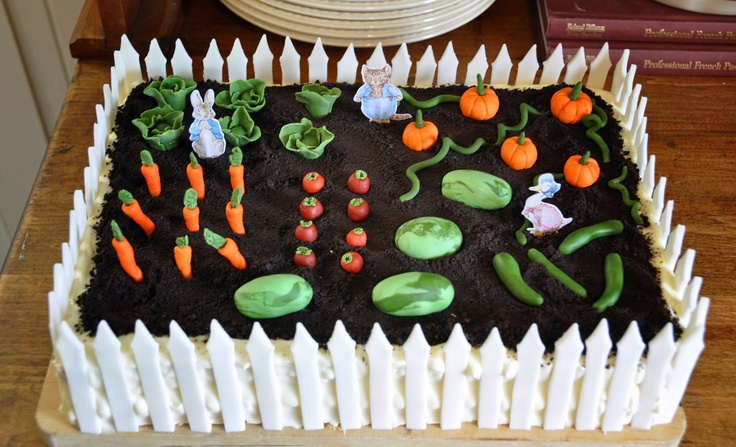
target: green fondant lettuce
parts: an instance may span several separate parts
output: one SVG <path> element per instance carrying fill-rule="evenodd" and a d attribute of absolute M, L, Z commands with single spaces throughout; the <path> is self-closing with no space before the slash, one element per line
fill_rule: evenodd
<path fill-rule="evenodd" d="M 252 112 L 260 110 L 265 104 L 265 91 L 266 83 L 258 79 L 252 79 L 250 80 L 238 80 L 230 83 L 229 90 L 220 92 L 215 99 L 215 104 L 223 108 L 234 109 L 240 106 L 244 107 L 247 111 Z"/>
<path fill-rule="evenodd" d="M 183 119 L 183 112 L 175 110 L 168 105 L 164 107 L 157 107 L 143 112 L 139 118 L 132 120 L 132 122 L 140 131 L 150 148 L 161 151 L 168 151 L 178 146 L 178 140 L 184 130 L 182 123 Z"/>
<path fill-rule="evenodd" d="M 242 106 L 238 106 L 232 116 L 226 116 L 219 119 L 225 138 L 232 146 L 241 147 L 260 138 L 261 134 L 261 130 L 255 123 L 250 116 L 247 110 Z"/>
<path fill-rule="evenodd" d="M 324 127 L 319 128 L 313 127 L 312 122 L 306 118 L 302 118 L 301 122 L 288 124 L 282 127 L 279 136 L 282 143 L 287 150 L 295 152 L 307 159 L 316 159 L 322 155 L 327 144 L 332 141 L 335 136 Z"/>
<path fill-rule="evenodd" d="M 303 86 L 301 91 L 295 94 L 297 102 L 304 104 L 310 114 L 315 118 L 322 118 L 327 116 L 332 110 L 333 104 L 341 94 L 341 90 L 338 87 L 328 88 L 316 83 L 314 84 L 307 84 Z"/>
<path fill-rule="evenodd" d="M 171 106 L 174 110 L 181 111 L 185 109 L 188 95 L 196 86 L 196 82 L 192 80 L 183 78 L 172 74 L 161 81 L 152 81 L 144 90 L 144 94 L 155 98 L 159 107 L 163 107 L 167 105 Z"/>

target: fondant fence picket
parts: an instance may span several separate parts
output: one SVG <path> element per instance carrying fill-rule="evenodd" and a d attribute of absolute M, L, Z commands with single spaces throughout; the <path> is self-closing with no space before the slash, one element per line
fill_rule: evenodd
<path fill-rule="evenodd" d="M 193 431 L 210 431 L 213 423 L 223 423 L 227 431 L 245 431 L 246 422 L 277 430 L 284 427 L 288 416 L 310 430 L 323 428 L 326 421 L 338 422 L 344 430 L 371 424 L 378 430 L 402 425 L 419 430 L 436 421 L 444 429 L 458 428 L 470 412 L 480 428 L 494 428 L 503 423 L 522 430 L 538 424 L 549 430 L 565 428 L 619 430 L 626 424 L 639 428 L 671 422 L 702 349 L 709 299 L 699 297 L 702 278 L 691 276 L 695 251 L 682 249 L 685 229 L 681 224 L 671 231 L 673 203 L 664 201 L 665 177 L 655 184 L 655 156 L 647 154 L 646 99 L 634 81 L 635 66 L 628 67 L 628 51 L 614 67 L 609 91 L 615 111 L 630 118 L 622 125 L 635 144 L 631 156 L 640 166 L 643 206 L 655 228 L 654 239 L 663 253 L 664 295 L 686 329 L 676 343 L 669 324 L 649 344 L 645 365 L 640 358 L 645 347 L 635 322 L 618 342 L 615 363 L 609 363 L 612 344 L 605 318 L 583 344 L 575 324 L 556 343 L 553 358 L 548 361 L 535 324 L 513 352 L 504 347 L 500 332 L 494 327 L 481 348 L 471 348 L 458 324 L 446 344 L 431 348 L 417 324 L 403 346 L 392 346 L 377 324 L 363 352 L 338 320 L 325 352 L 299 323 L 294 340 L 277 347 L 257 322 L 248 340 L 232 340 L 217 321 L 212 321 L 206 352 L 200 352 L 176 322 L 170 322 L 170 338 L 155 338 L 139 320 L 131 340 L 121 343 L 103 320 L 91 342 L 80 341 L 64 318 L 87 218 L 93 215 L 99 175 L 103 170 L 107 140 L 117 109 L 132 87 L 143 80 L 140 57 L 124 35 L 120 51 L 115 52 L 110 84 L 103 87 L 104 105 L 97 105 L 92 146 L 88 149 L 89 164 L 84 173 L 84 191 L 76 191 L 70 216 L 69 241 L 62 245 L 62 263 L 54 265 L 54 288 L 49 294 L 49 325 L 59 378 L 74 407 L 67 409 L 83 432 L 134 431 L 141 425 L 152 424 L 155 431 L 172 432 L 178 423 L 188 423 Z M 249 60 L 237 38 L 225 60 L 213 39 L 203 62 L 202 78 L 222 81 L 226 62 L 228 81 L 248 78 L 248 72 L 272 84 L 274 56 L 264 35 Z M 391 60 L 394 84 L 406 85 L 413 67 L 415 86 L 457 83 L 458 60 L 450 41 L 437 61 L 431 45 L 414 65 L 404 44 Z M 588 67 L 582 48 L 566 65 L 559 46 L 544 64 L 539 83 L 557 83 L 564 72 L 564 83 L 585 79 L 589 87 L 604 90 L 612 65 L 606 43 Z M 490 65 L 483 45 L 467 65 L 465 84 L 474 84 L 476 72 L 494 84 L 509 84 L 513 64 L 504 44 Z M 166 77 L 168 62 L 174 74 L 192 78 L 192 60 L 179 40 L 171 61 L 167 61 L 154 39 L 145 58 L 147 78 Z M 300 57 L 287 37 L 279 62 L 283 83 L 300 83 Z M 308 58 L 308 82 L 328 79 L 328 58 L 319 40 Z M 533 46 L 517 66 L 515 85 L 533 84 L 540 68 Z M 359 63 L 350 45 L 337 65 L 336 81 L 355 82 Z M 380 44 L 366 63 L 379 66 L 387 62 Z M 293 377 L 298 395 L 288 395 L 284 377 Z M 403 393 L 404 408 L 394 409 L 395 393 Z M 462 408 L 466 400 L 478 402 L 474 408 Z M 633 417 L 627 421 L 626 410 L 632 408 Z"/>

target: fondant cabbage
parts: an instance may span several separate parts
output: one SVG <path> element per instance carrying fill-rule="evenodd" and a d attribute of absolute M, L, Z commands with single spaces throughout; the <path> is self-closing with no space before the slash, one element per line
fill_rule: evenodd
<path fill-rule="evenodd" d="M 244 107 L 247 111 L 252 112 L 260 110 L 265 104 L 265 91 L 266 83 L 258 79 L 252 79 L 250 80 L 238 80 L 230 83 L 229 90 L 220 92 L 215 99 L 215 104 L 221 107 L 230 109 L 234 109 L 240 106 Z"/>
<path fill-rule="evenodd" d="M 322 118 L 327 116 L 332 110 L 333 104 L 341 94 L 341 90 L 338 87 L 328 88 L 316 83 L 314 84 L 307 84 L 303 86 L 301 91 L 295 94 L 297 101 L 304 104 L 310 114 L 315 118 Z"/>
<path fill-rule="evenodd" d="M 167 105 L 171 106 L 174 110 L 181 111 L 185 109 L 188 95 L 196 86 L 196 82 L 192 80 L 183 78 L 172 74 L 161 81 L 152 81 L 144 90 L 144 94 L 155 98 L 159 107 L 163 107 Z"/>
<path fill-rule="evenodd" d="M 261 130 L 254 122 L 245 108 L 241 106 L 236 108 L 235 112 L 233 113 L 232 117 L 228 116 L 219 119 L 225 138 L 232 146 L 241 147 L 260 138 L 261 134 Z"/>
<path fill-rule="evenodd" d="M 175 110 L 170 106 L 158 107 L 143 112 L 139 118 L 132 120 L 132 122 L 140 131 L 150 148 L 161 151 L 165 151 L 170 150 L 178 146 L 178 140 L 184 130 L 183 122 L 183 112 Z"/>
<path fill-rule="evenodd" d="M 316 159 L 322 155 L 327 144 L 332 141 L 335 136 L 324 127 L 319 128 L 313 127 L 312 122 L 306 118 L 302 118 L 301 122 L 288 124 L 282 127 L 279 136 L 280 139 L 285 148 L 298 154 L 307 159 Z"/>

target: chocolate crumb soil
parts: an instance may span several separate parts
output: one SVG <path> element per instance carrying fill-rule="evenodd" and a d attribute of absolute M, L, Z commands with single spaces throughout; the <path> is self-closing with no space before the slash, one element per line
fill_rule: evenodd
<path fill-rule="evenodd" d="M 202 233 L 187 233 L 182 216 L 183 196 L 188 184 L 185 172 L 192 146 L 185 131 L 178 148 L 167 152 L 151 151 L 161 173 L 162 195 L 150 198 L 140 170 L 139 151 L 149 148 L 131 121 L 156 103 L 137 86 L 118 112 L 115 131 L 118 138 L 109 152 L 112 161 L 111 188 L 96 228 L 98 236 L 91 283 L 78 300 L 81 310 L 81 330 L 93 334 L 102 319 L 119 335 L 132 332 L 139 318 L 153 335 L 168 335 L 170 321 L 175 320 L 189 336 L 208 335 L 211 321 L 215 318 L 232 338 L 248 338 L 255 321 L 239 313 L 232 298 L 239 287 L 254 278 L 275 273 L 292 273 L 304 277 L 314 289 L 314 299 L 304 310 L 277 318 L 258 321 L 272 339 L 292 339 L 299 321 L 322 346 L 330 339 L 336 321 L 341 320 L 356 343 L 366 343 L 376 322 L 392 343 L 403 344 L 415 324 L 420 324 L 430 345 L 444 343 L 458 322 L 472 346 L 480 346 L 495 326 L 507 346 L 515 347 L 534 323 L 547 349 L 575 322 L 585 340 L 604 317 L 608 320 L 612 340 L 618 340 L 635 320 L 646 342 L 672 320 L 662 298 L 650 248 L 617 191 L 605 185 L 628 165 L 629 176 L 623 183 L 632 194 L 636 193 L 637 169 L 623 156 L 620 129 L 606 104 L 609 124 L 598 132 L 611 148 L 611 163 L 602 163 L 599 149 L 585 134 L 584 125 L 563 125 L 555 117 L 531 115 L 524 132 L 538 146 L 538 160 L 531 170 L 513 171 L 500 159 L 497 124 L 516 125 L 520 119 L 520 104 L 526 103 L 540 111 L 548 111 L 550 97 L 560 86 L 523 90 L 498 90 L 500 112 L 490 121 L 478 122 L 462 117 L 457 104 L 447 103 L 423 111 L 423 118 L 439 126 L 440 138 L 449 137 L 460 146 L 470 146 L 479 136 L 489 142 L 474 154 L 465 155 L 452 151 L 439 163 L 418 173 L 422 188 L 414 199 L 403 203 L 398 198 L 412 187 L 404 172 L 408 166 L 437 154 L 442 141 L 426 152 L 413 152 L 402 144 L 401 135 L 408 121 L 380 124 L 368 122 L 353 99 L 357 85 L 338 85 L 343 92 L 328 117 L 312 120 L 316 127 L 325 126 L 336 135 L 320 159 L 307 160 L 285 149 L 277 137 L 281 126 L 311 117 L 294 98 L 299 86 L 267 87 L 265 108 L 250 115 L 263 132 L 260 140 L 243 147 L 246 189 L 244 199 L 246 236 L 235 235 L 228 227 L 224 212 L 231 195 L 228 170 L 230 147 L 220 158 L 199 160 L 205 174 L 206 198 L 199 202 L 201 226 L 235 240 L 249 267 L 239 272 L 205 242 Z M 561 172 L 567 157 L 589 151 L 602 164 L 601 178 L 594 186 L 580 190 L 561 180 L 562 189 L 549 201 L 574 220 L 558 233 L 541 237 L 530 236 L 523 247 L 513 235 L 524 221 L 521 212 L 536 174 Z M 421 317 L 396 317 L 379 312 L 371 302 L 371 291 L 380 280 L 405 271 L 425 271 L 445 275 L 455 286 L 455 299 L 445 311 Z M 401 224 L 419 216 L 438 216 L 454 221 L 464 233 L 463 247 L 454 256 L 433 260 L 415 260 L 404 255 L 394 245 L 394 233 Z M 505 179 L 513 188 L 513 199 L 504 209 L 492 211 L 473 209 L 440 196 L 441 178 L 456 169 L 478 169 Z M 320 238 L 308 245 L 294 239 L 301 201 L 305 196 L 300 179 L 309 171 L 319 171 L 327 180 L 325 188 L 315 195 L 324 205 L 324 215 L 316 221 Z M 498 252 L 509 252 L 519 263 L 525 281 L 545 298 L 540 308 L 526 305 L 514 298 L 496 276 L 491 259 Z M 622 235 L 599 239 L 568 256 L 557 251 L 558 245 L 572 230 L 611 219 L 619 219 L 625 224 Z M 599 315 L 592 305 L 604 291 L 604 257 L 613 251 L 622 255 L 625 274 L 623 294 L 616 305 Z M 138 285 L 121 270 L 111 243 L 110 220 L 115 219 L 134 248 L 145 279 Z M 362 197 L 370 203 L 371 217 L 357 225 L 347 217 L 347 205 L 355 195 L 347 189 L 347 179 L 358 168 L 369 173 L 372 188 Z M 342 253 L 352 250 L 345 242 L 346 233 L 360 225 L 368 234 L 368 246 L 358 249 L 366 263 L 359 274 L 345 273 L 338 264 Z M 587 289 L 588 298 L 576 296 L 526 256 L 534 247 Z M 122 212 L 117 194 L 121 188 L 130 191 L 157 226 L 150 238 Z M 184 280 L 174 264 L 175 238 L 188 234 L 193 251 L 193 280 Z M 292 256 L 299 245 L 312 247 L 318 260 L 314 269 L 296 266 Z M 463 94 L 465 86 L 407 90 L 417 99 L 428 99 L 438 94 Z M 203 94 L 209 87 L 218 92 L 228 87 L 206 81 L 196 88 Z M 187 130 L 192 121 L 190 104 L 184 112 L 184 125 Z M 398 112 L 416 114 L 416 109 L 403 101 Z M 218 118 L 233 113 L 215 106 Z"/>

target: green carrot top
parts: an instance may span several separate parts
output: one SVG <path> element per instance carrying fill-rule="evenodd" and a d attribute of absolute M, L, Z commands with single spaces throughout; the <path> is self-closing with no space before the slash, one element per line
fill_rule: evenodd
<path fill-rule="evenodd" d="M 185 191 L 183 202 L 186 208 L 191 209 L 195 209 L 197 206 L 197 191 L 193 188 L 189 188 Z"/>
<path fill-rule="evenodd" d="M 118 193 L 118 198 L 126 205 L 130 205 L 133 203 L 134 199 L 133 195 L 128 191 L 124 189 L 121 189 Z"/>
<path fill-rule="evenodd" d="M 111 220 L 111 224 L 110 222 L 112 232 L 115 239 L 122 242 L 125 239 L 119 226 L 115 220 Z"/>
<path fill-rule="evenodd" d="M 240 166 L 242 163 L 243 156 L 242 151 L 239 147 L 234 147 L 231 152 L 231 154 L 229 157 L 230 164 L 233 166 Z"/>
<path fill-rule="evenodd" d="M 147 150 L 142 150 L 140 153 L 141 163 L 146 166 L 151 166 L 153 165 L 153 161 L 151 153 Z"/>
<path fill-rule="evenodd" d="M 189 242 L 188 235 L 184 235 L 186 236 L 176 238 L 175 243 L 176 241 L 176 245 L 180 248 L 183 248 L 189 245 Z"/>
<path fill-rule="evenodd" d="M 226 239 L 218 234 L 212 231 L 205 227 L 203 234 L 205 241 L 208 245 L 218 250 L 223 247 L 226 243 Z"/>
<path fill-rule="evenodd" d="M 194 153 L 192 152 L 191 151 L 189 155 L 190 161 L 190 163 L 193 169 L 198 169 L 199 165 L 198 161 Z"/>
<path fill-rule="evenodd" d="M 238 186 L 233 191 L 231 197 L 231 201 L 230 203 L 232 208 L 235 208 L 241 203 L 243 195 L 243 188 Z"/>

